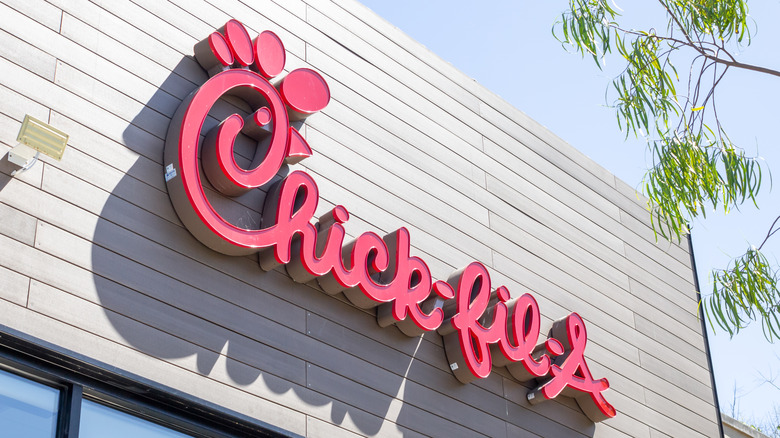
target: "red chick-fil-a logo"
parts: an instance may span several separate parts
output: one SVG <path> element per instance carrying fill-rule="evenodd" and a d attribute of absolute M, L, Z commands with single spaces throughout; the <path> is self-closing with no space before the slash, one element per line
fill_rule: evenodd
<path fill-rule="evenodd" d="M 312 155 L 312 150 L 297 129 L 290 125 L 326 107 L 331 95 L 325 79 L 312 69 L 297 68 L 272 85 L 269 81 L 282 73 L 287 56 L 280 38 L 268 30 L 252 40 L 242 23 L 232 20 L 195 46 L 195 58 L 212 77 L 183 101 L 171 121 L 165 145 L 165 179 L 174 208 L 187 229 L 206 246 L 227 255 L 243 255 L 258 252 L 261 268 L 266 271 L 283 265 L 296 283 L 316 280 L 324 292 L 333 295 L 341 292 L 359 308 L 376 308 L 379 326 L 395 325 L 409 337 L 436 330 L 443 336 L 447 358 L 454 376 L 463 383 L 488 376 L 493 366 L 505 366 L 520 382 L 535 379 L 540 384 L 526 395 L 531 405 L 563 394 L 575 398 L 588 417 L 597 422 L 617 414 L 602 394 L 610 386 L 605 378 L 593 379 L 584 356 L 587 337 L 584 322 L 576 312 L 554 323 L 548 339 L 539 344 L 541 318 L 536 300 L 528 293 L 512 301 L 507 287 L 491 288 L 489 271 L 480 263 L 474 262 L 444 280 L 434 281 L 425 260 L 410 254 L 410 235 L 406 227 L 384 236 L 369 231 L 346 243 L 344 225 L 349 219 L 348 209 L 340 205 L 313 221 L 320 195 L 314 179 L 304 171 L 294 170 L 276 183 L 269 184 L 286 162 L 292 164 Z M 270 184 L 262 211 L 262 226 L 258 229 L 241 228 L 223 218 L 207 198 L 202 173 L 217 192 L 231 197 Z M 231 115 L 200 137 L 212 107 L 225 95 L 237 96 L 252 108 L 250 116 Z M 241 133 L 257 141 L 254 159 L 247 169 L 238 165 L 234 157 L 235 140 Z"/>

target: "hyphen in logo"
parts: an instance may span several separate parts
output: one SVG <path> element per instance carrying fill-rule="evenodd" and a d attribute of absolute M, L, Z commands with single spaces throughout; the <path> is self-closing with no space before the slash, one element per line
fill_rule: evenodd
<path fill-rule="evenodd" d="M 601 394 L 610 386 L 606 379 L 593 379 L 584 357 L 587 336 L 584 322 L 575 312 L 553 324 L 549 339 L 539 345 L 541 318 L 536 300 L 527 293 L 513 301 L 504 285 L 492 291 L 489 273 L 481 263 L 473 262 L 444 281 L 434 281 L 425 260 L 410 255 L 410 234 L 404 227 L 383 237 L 369 231 L 345 244 L 345 223 L 350 219 L 346 207 L 337 206 L 314 222 L 319 196 L 317 185 L 310 175 L 297 169 L 272 186 L 265 200 L 260 229 L 244 229 L 225 220 L 207 199 L 199 169 L 199 148 L 203 171 L 213 187 L 225 196 L 236 196 L 269 183 L 285 163 L 295 163 L 313 154 L 309 146 L 290 121 L 300 120 L 326 107 L 331 96 L 325 80 L 312 69 L 295 69 L 274 86 L 268 80 L 280 74 L 287 60 L 282 42 L 273 32 L 262 32 L 253 42 L 242 24 L 233 20 L 195 46 L 195 57 L 212 78 L 181 103 L 169 127 L 165 148 L 166 178 L 170 198 L 181 220 L 195 237 L 214 250 L 231 256 L 259 252 L 260 266 L 266 271 L 283 265 L 295 282 L 308 282 L 316 278 L 325 294 L 343 293 L 358 308 L 377 308 L 378 323 L 384 327 L 394 325 L 411 337 L 435 329 L 443 336 L 448 360 L 454 375 L 463 383 L 488 376 L 493 365 L 504 366 L 521 382 L 536 379 L 540 384 L 526 395 L 532 404 L 564 394 L 575 398 L 585 413 L 595 422 L 615 416 L 616 412 Z M 224 94 L 239 97 L 253 109 L 247 118 L 234 113 L 208 132 L 201 142 L 201 132 L 210 110 Z M 256 153 L 248 169 L 241 168 L 234 159 L 234 143 L 241 132 L 259 141 Z"/>

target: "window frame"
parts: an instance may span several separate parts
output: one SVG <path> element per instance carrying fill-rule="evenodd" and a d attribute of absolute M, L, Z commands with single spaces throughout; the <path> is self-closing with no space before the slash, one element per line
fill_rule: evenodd
<path fill-rule="evenodd" d="M 31 341 L 0 331 L 0 369 L 22 377 L 60 390 L 56 438 L 77 438 L 80 422 L 82 400 L 86 399 L 174 430 L 200 438 L 241 437 L 262 437 L 273 438 L 294 436 L 279 428 L 225 412 L 144 382 L 142 378 L 129 378 L 74 357 L 60 353 Z"/>

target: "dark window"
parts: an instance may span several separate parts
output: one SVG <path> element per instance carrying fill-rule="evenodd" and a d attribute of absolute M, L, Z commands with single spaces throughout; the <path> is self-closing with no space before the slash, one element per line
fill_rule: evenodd
<path fill-rule="evenodd" d="M 28 340 L 6 333 L 0 333 L 0 436 L 34 438 L 132 438 L 231 437 L 274 438 L 291 436 L 286 432 L 266 423 L 258 423 L 251 418 L 241 417 L 178 395 L 137 379 L 122 375 L 43 347 Z"/>
<path fill-rule="evenodd" d="M 106 431 L 111 431 L 111 438 L 176 438 L 189 436 L 143 419 L 112 408 L 89 400 L 83 400 L 81 407 L 81 414 L 79 432 L 79 438 L 102 438 L 106 436 Z"/>
<path fill-rule="evenodd" d="M 72 436 L 77 431 L 79 438 L 102 438 L 110 435 L 113 438 L 182 438 L 191 436 L 95 401 L 81 398 L 81 391 L 66 391 L 0 369 L 0 426 L 3 436 L 33 438 L 55 438 L 59 436 Z M 60 402 L 66 393 L 77 394 L 74 401 L 69 404 Z M 79 426 L 70 425 L 75 421 Z M 73 419 L 73 411 L 77 413 Z"/>
<path fill-rule="evenodd" d="M 15 437 L 42 438 L 54 438 L 57 430 L 60 394 L 60 390 L 19 376 L 11 373 L 0 370 L 0 427 L 4 436 Z"/>

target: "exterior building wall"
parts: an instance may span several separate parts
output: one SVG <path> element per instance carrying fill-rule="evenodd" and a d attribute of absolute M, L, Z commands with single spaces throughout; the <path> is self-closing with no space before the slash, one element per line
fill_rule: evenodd
<path fill-rule="evenodd" d="M 723 421 L 724 435 L 725 438 L 769 438 L 765 434 L 746 425 L 725 414 L 722 414 Z"/>
<path fill-rule="evenodd" d="M 4 157 L 0 172 L 0 331 L 252 421 L 272 425 L 292 434 L 311 436 L 380 435 L 384 436 L 711 437 L 719 434 L 687 243 L 656 242 L 644 204 L 631 188 L 516 109 L 453 68 L 355 1 L 126 0 L 1 0 L 0 15 L 0 154 L 10 150 L 26 113 L 70 134 L 69 146 L 60 162 L 45 157 L 29 171 L 10 177 L 13 167 Z M 333 97 L 329 105 L 299 127 L 315 155 L 291 167 L 309 172 L 320 187 L 320 214 L 341 203 L 352 213 L 346 230 L 352 237 L 369 230 L 382 235 L 404 226 L 411 232 L 412 254 L 425 259 L 437 280 L 476 260 L 488 266 L 494 286 L 506 285 L 514 297 L 529 292 L 539 301 L 545 334 L 553 321 L 576 311 L 586 322 L 589 341 L 584 355 L 595 378 L 608 377 L 611 389 L 604 394 L 619 414 L 601 423 L 590 422 L 572 399 L 561 397 L 532 407 L 524 398 L 528 388 L 499 367 L 481 381 L 461 385 L 450 372 L 441 337 L 433 332 L 416 339 L 377 325 L 374 312 L 357 309 L 342 296 L 328 297 L 311 284 L 295 284 L 282 269 L 263 273 L 255 256 L 229 257 L 204 247 L 183 227 L 171 205 L 164 180 L 163 145 L 170 120 L 182 100 L 208 78 L 193 57 L 193 46 L 233 17 L 244 23 L 252 36 L 267 29 L 279 34 L 287 50 L 286 71 L 308 66 L 325 76 Z M 238 224 L 258 227 L 264 190 L 256 190 L 235 200 L 210 197 Z M 248 159 L 250 151 L 239 146 L 239 161 Z M 230 101 L 213 115 L 230 114 Z"/>

